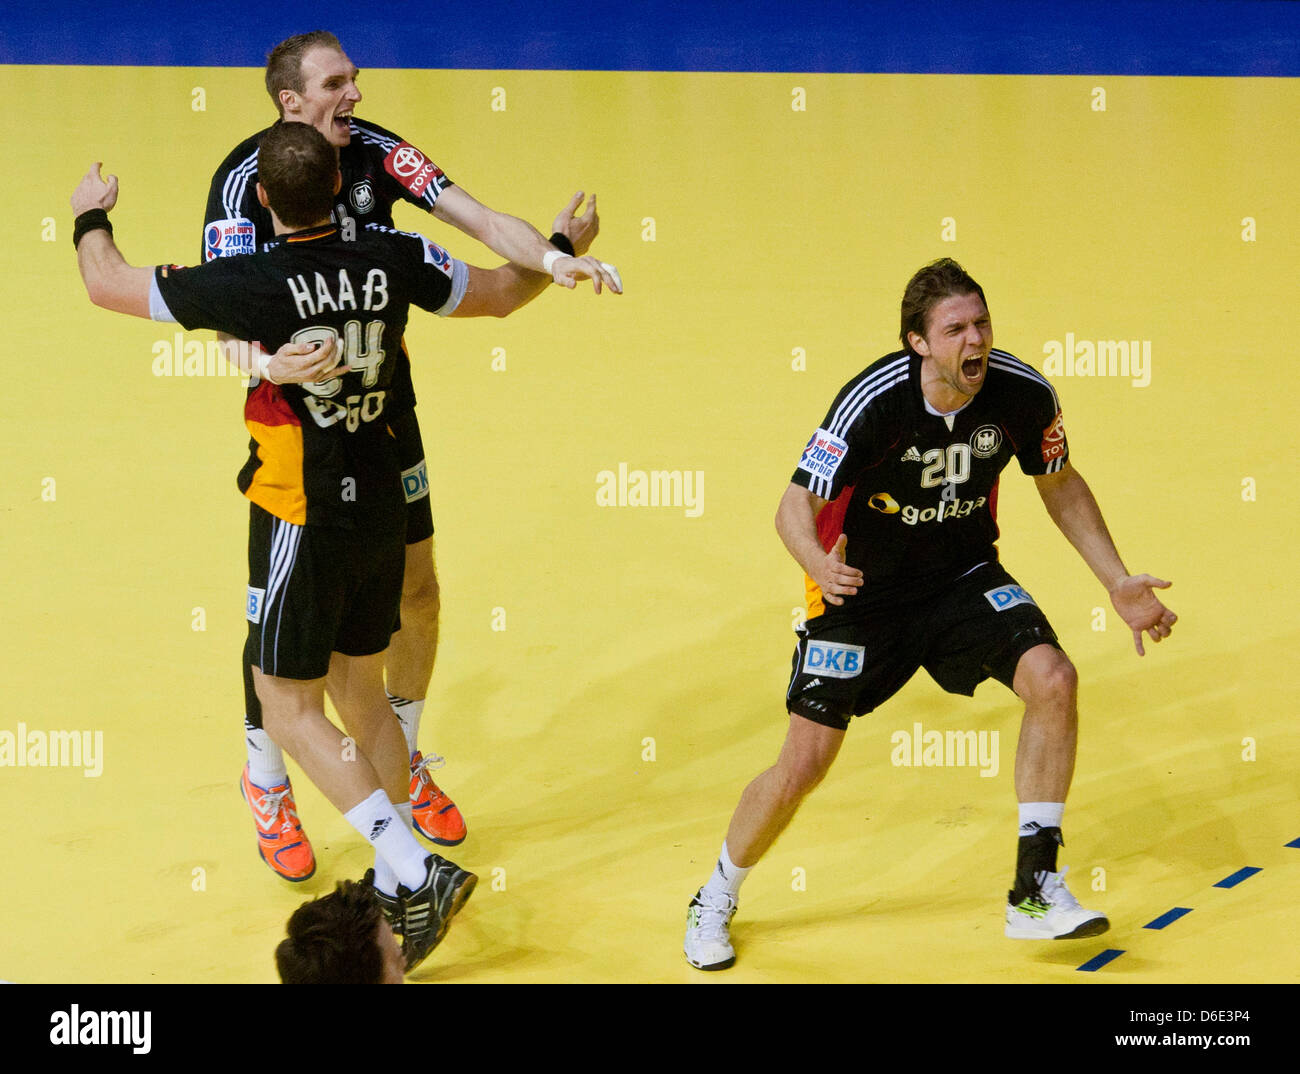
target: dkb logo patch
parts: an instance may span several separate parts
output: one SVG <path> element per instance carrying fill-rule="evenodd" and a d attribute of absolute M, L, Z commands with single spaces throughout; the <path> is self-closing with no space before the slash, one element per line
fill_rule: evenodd
<path fill-rule="evenodd" d="M 1035 601 L 1024 589 L 1017 585 L 1007 585 L 987 592 L 983 595 L 998 612 L 1022 604 L 1036 605 Z"/>
<path fill-rule="evenodd" d="M 804 673 L 834 678 L 851 678 L 860 675 L 863 665 L 864 647 L 824 641 L 810 641 L 805 654 L 802 669 Z"/>

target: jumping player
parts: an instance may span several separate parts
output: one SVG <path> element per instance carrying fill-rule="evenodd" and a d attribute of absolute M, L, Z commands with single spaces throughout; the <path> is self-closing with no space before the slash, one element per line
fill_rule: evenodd
<path fill-rule="evenodd" d="M 358 72 L 333 33 L 317 31 L 288 38 L 271 50 L 265 74 L 266 87 L 283 121 L 313 125 L 338 151 L 342 180 L 332 214 L 346 239 L 371 222 L 393 227 L 392 205 L 400 199 L 435 215 L 519 266 L 545 272 L 570 288 L 586 271 L 562 232 L 547 240 L 526 221 L 490 210 L 453 183 L 431 159 L 404 139 L 353 114 L 362 97 L 356 83 Z M 398 444 L 408 515 L 400 630 L 394 634 L 386 665 L 388 699 L 402 726 L 410 756 L 410 794 L 415 828 L 438 845 L 453 846 L 465 839 L 466 826 L 460 811 L 428 773 L 444 763 L 442 757 L 422 754 L 418 746 L 419 725 L 437 650 L 440 592 L 433 559 L 433 524 L 425 459 L 405 349 L 399 355 L 386 418 Z M 246 764 L 240 786 L 255 819 L 261 856 L 278 875 L 294 882 L 312 876 L 315 856 L 299 818 L 282 752 L 264 729 L 250 669 L 244 665 Z M 258 145 L 264 131 L 247 138 L 227 155 L 212 179 L 206 212 L 202 255 L 205 260 L 255 251 L 272 235 L 269 212 L 257 201 Z M 587 244 L 594 238 L 599 226 L 593 194 L 582 219 Z M 570 211 L 582 202 L 578 194 Z"/>
<path fill-rule="evenodd" d="M 261 254 L 215 261 L 191 269 L 131 267 L 112 241 L 107 212 L 117 203 L 116 177 L 105 183 L 94 164 L 72 196 L 78 263 L 92 301 L 108 309 L 258 341 L 267 353 L 287 342 L 332 341 L 350 372 L 322 384 L 276 385 L 262 378 L 250 384 L 244 418 L 254 441 L 238 482 L 250 506 L 248 633 L 246 651 L 267 729 L 375 850 L 373 885 L 392 927 L 401 933 L 408 970 L 428 956 L 475 885 L 475 876 L 423 848 L 411 830 L 408 752 L 383 690 L 383 663 L 400 601 L 406 515 L 397 450 L 385 413 L 410 305 L 453 316 L 504 316 L 539 294 L 552 278 L 508 264 L 488 272 L 461 263 L 423 236 L 370 224 L 349 242 L 331 219 L 332 202 L 341 182 L 336 152 L 317 130 L 305 124 L 279 124 L 261 142 L 258 195 L 282 241 Z M 323 715 L 326 674 L 348 737 Z"/>
<path fill-rule="evenodd" d="M 945 691 L 969 695 L 989 676 L 1012 689 L 1026 705 L 1014 770 L 1020 825 L 1015 875 L 1005 911 L 1005 934 L 1015 939 L 1095 936 L 1109 928 L 1105 915 L 1079 906 L 1056 868 L 1064 805 L 1073 773 L 1077 738 L 1076 672 L 1041 609 L 998 563 L 995 511 L 999 474 L 1013 457 L 1034 480 L 1050 516 L 1102 583 L 1143 656 L 1143 631 L 1155 643 L 1168 636 L 1177 618 L 1153 594 L 1170 583 L 1125 569 L 1088 486 L 1071 464 L 1058 398 L 1046 379 L 1010 354 L 996 350 L 983 290 L 956 262 L 944 258 L 916 272 L 903 295 L 900 338 L 905 348 L 874 363 L 845 386 L 805 448 L 775 519 L 786 548 L 807 573 L 809 617 L 800 631 L 787 698 L 789 729 L 777 762 L 748 784 L 734 813 L 715 869 L 689 905 L 684 953 L 692 967 L 723 970 L 736 960 L 729 931 L 742 881 L 789 823 L 803 799 L 826 776 L 853 716 L 871 712 L 898 691 L 922 666 Z"/>

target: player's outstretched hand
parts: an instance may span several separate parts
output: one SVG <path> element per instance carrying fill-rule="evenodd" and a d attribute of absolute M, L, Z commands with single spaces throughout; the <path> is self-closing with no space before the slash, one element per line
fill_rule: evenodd
<path fill-rule="evenodd" d="M 585 212 L 580 216 L 575 215 L 584 197 L 584 192 L 578 191 L 565 208 L 558 214 L 553 223 L 552 231 L 565 235 L 573 245 L 575 252 L 578 256 L 586 254 L 599 232 L 599 218 L 596 206 L 596 194 L 591 195 Z"/>
<path fill-rule="evenodd" d="M 846 564 L 845 551 L 848 537 L 842 533 L 833 547 L 827 554 L 821 565 L 820 576 L 815 575 L 814 580 L 818 585 L 826 602 L 837 606 L 843 604 L 843 595 L 855 595 L 865 579 L 861 571 Z"/>
<path fill-rule="evenodd" d="M 322 343 L 285 343 L 267 360 L 266 369 L 271 383 L 324 383 L 335 379 L 350 371 L 350 367 L 339 362 L 340 357 L 334 339 L 329 339 Z"/>
<path fill-rule="evenodd" d="M 1158 579 L 1148 574 L 1127 576 L 1114 586 L 1110 593 L 1113 606 L 1133 632 L 1135 647 L 1139 656 L 1145 655 L 1143 643 L 1143 631 L 1147 633 L 1152 642 L 1156 643 L 1169 636 L 1178 617 L 1157 598 L 1153 590 L 1157 588 L 1169 588 L 1172 583 Z"/>
<path fill-rule="evenodd" d="M 615 293 L 623 294 L 622 280 L 615 266 L 598 260 L 590 255 L 581 257 L 561 257 L 556 259 L 552 267 L 552 274 L 554 281 L 570 289 L 576 287 L 577 281 L 583 278 L 591 278 L 596 294 L 600 294 L 603 287 L 607 287 Z"/>
<path fill-rule="evenodd" d="M 92 209 L 101 209 L 108 211 L 114 207 L 118 196 L 118 179 L 116 175 L 110 175 L 106 182 L 101 174 L 102 162 L 93 162 L 73 193 L 70 202 L 76 216 Z"/>

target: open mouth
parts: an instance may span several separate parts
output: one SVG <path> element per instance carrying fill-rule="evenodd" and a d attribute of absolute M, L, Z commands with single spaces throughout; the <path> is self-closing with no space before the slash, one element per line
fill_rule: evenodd
<path fill-rule="evenodd" d="M 961 367 L 962 373 L 965 378 L 969 380 L 977 380 L 982 374 L 984 366 L 984 360 L 982 356 L 977 356 L 963 360 Z"/>
<path fill-rule="evenodd" d="M 353 115 L 351 110 L 336 114 L 333 121 L 336 131 L 343 132 L 350 130 L 350 125 Z"/>

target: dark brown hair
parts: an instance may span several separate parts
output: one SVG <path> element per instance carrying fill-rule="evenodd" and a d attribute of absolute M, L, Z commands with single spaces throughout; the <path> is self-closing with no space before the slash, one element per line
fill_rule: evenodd
<path fill-rule="evenodd" d="M 342 47 L 336 36 L 327 31 L 318 30 L 293 36 L 280 43 L 269 53 L 265 75 L 266 88 L 282 117 L 285 112 L 278 96 L 282 89 L 288 89 L 301 94 L 306 90 L 301 71 L 302 61 L 307 52 L 316 47 L 328 47 L 342 53 Z"/>
<path fill-rule="evenodd" d="M 288 937 L 279 944 L 275 953 L 277 968 L 283 984 L 379 984 L 383 973 L 383 957 L 377 937 L 383 914 L 370 884 L 341 880 L 333 893 L 301 905 L 290 918 L 287 927 Z"/>
<path fill-rule="evenodd" d="M 910 331 L 925 337 L 930 311 L 940 302 L 949 297 L 977 293 L 987 309 L 987 304 L 982 287 L 952 258 L 944 258 L 932 262 L 916 272 L 907 285 L 901 304 L 901 319 L 900 340 L 909 354 L 916 354 L 907 339 Z"/>
<path fill-rule="evenodd" d="M 258 179 L 265 188 L 271 208 L 283 223 L 292 228 L 308 227 L 328 218 L 331 213 L 338 167 L 337 150 L 310 124 L 281 121 L 268 130 L 259 144 Z"/>

